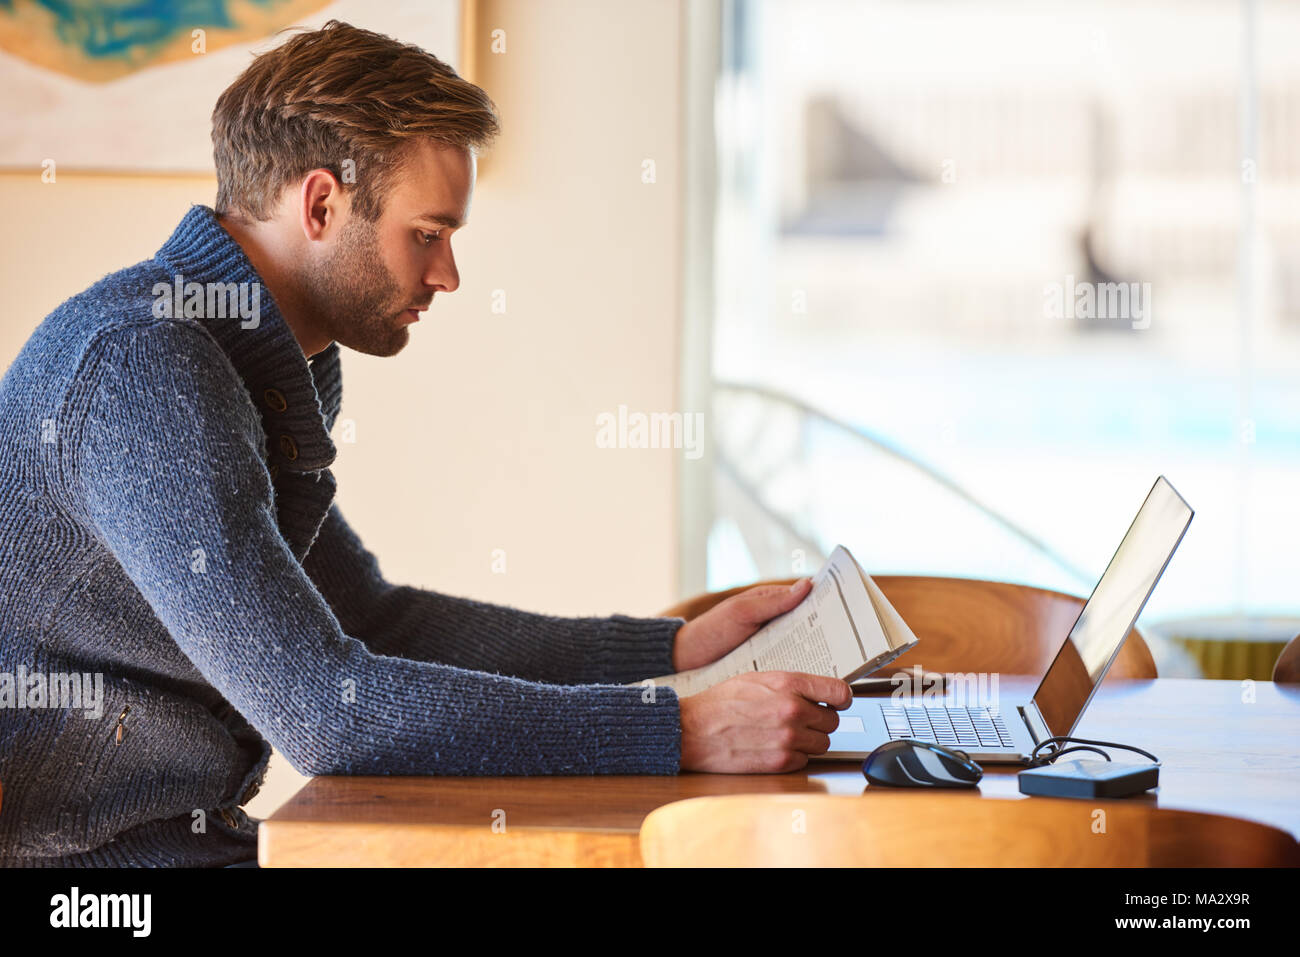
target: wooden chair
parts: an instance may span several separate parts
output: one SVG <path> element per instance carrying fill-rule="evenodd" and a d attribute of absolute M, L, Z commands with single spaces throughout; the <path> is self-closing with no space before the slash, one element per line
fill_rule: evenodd
<path fill-rule="evenodd" d="M 1274 667 L 1272 680 L 1277 683 L 1300 683 L 1300 634 L 1291 639 L 1283 649 Z"/>
<path fill-rule="evenodd" d="M 1300 866 L 1300 847 L 1292 835 L 1271 826 L 1220 815 L 1161 809 L 1145 802 L 1078 800 L 1037 797 L 1017 800 L 979 797 L 968 793 L 869 791 L 861 796 L 813 794 L 739 795 L 693 798 L 662 806 L 645 817 L 639 835 L 642 860 L 647 867 L 762 867 L 773 866 L 918 867 L 1029 867 L 1062 866 L 1107 867 Z"/>
<path fill-rule="evenodd" d="M 971 579 L 884 575 L 871 576 L 920 641 L 917 646 L 896 660 L 896 667 L 877 673 L 879 677 L 920 664 L 927 672 L 963 673 L 973 672 L 1038 675 L 1046 671 L 1085 603 L 1082 598 L 1028 586 Z M 1135 627 L 1129 635 L 1108 674 L 1108 678 L 1157 678 L 1156 664 L 1146 643 Z M 752 585 L 696 596 L 660 613 L 664 617 L 691 619 Z M 796 579 L 766 580 L 755 584 L 792 584 Z"/>

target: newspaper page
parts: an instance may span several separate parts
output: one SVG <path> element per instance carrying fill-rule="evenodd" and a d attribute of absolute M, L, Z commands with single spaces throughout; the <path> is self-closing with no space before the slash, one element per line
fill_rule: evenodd
<path fill-rule="evenodd" d="M 771 621 L 726 656 L 704 667 L 652 679 L 654 685 L 672 687 L 680 697 L 689 697 L 741 673 L 761 671 L 787 671 L 837 677 L 850 682 L 881 668 L 916 643 L 917 639 L 845 547 L 837 546 L 822 569 L 813 577 L 813 589 L 797 607 Z"/>

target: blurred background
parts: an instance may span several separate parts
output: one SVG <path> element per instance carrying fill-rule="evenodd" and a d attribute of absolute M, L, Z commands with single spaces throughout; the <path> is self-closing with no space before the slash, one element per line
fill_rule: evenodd
<path fill-rule="evenodd" d="M 975 3 L 736 0 L 722 4 L 714 119 L 716 160 L 711 279 L 713 452 L 706 572 L 710 588 L 785 573 L 802 557 L 812 569 L 841 541 L 873 572 L 936 574 L 1016 581 L 1087 595 L 1156 476 L 1164 473 L 1198 513 L 1141 621 L 1163 674 L 1267 677 L 1278 650 L 1300 628 L 1296 549 L 1300 516 L 1300 113 L 1300 6 L 1280 3 L 1200 2 Z M 1088 316 L 1059 303 L 1084 285 L 1124 284 L 1135 294 L 1128 315 Z"/>
<path fill-rule="evenodd" d="M 1157 475 L 1165 474 L 1198 513 L 1141 621 L 1162 675 L 1266 678 L 1283 643 L 1300 630 L 1297 558 L 1300 499 L 1300 8 L 1289 2 L 1189 0 L 1054 2 L 897 0 L 343 0 L 292 5 L 290 22 L 317 27 L 333 16 L 423 45 L 484 87 L 499 105 L 505 133 L 482 161 L 469 225 L 455 237 L 462 287 L 427 314 L 398 358 L 344 354 L 338 502 L 392 580 L 553 614 L 656 614 L 684 596 L 767 578 L 811 573 L 841 543 L 873 574 L 916 573 L 1013 581 L 1087 595 Z M 216 95 L 283 24 L 257 22 L 251 36 L 214 28 L 199 80 L 187 38 L 107 70 L 98 16 L 115 3 L 8 0 L 0 6 L 0 71 L 8 92 L 0 164 L 0 272 L 7 306 L 0 321 L 0 364 L 7 364 L 46 313 L 105 274 L 153 255 L 190 206 L 215 200 L 207 122 Z M 597 423 L 620 412 L 704 416 L 700 448 L 605 447 Z M 68 63 L 17 30 L 66 16 L 89 18 L 54 33 L 79 54 Z M 298 783 L 280 758 L 250 814 L 267 815 Z M 1078 288 L 1123 290 L 1127 308 L 1093 316 L 1074 299 Z"/>

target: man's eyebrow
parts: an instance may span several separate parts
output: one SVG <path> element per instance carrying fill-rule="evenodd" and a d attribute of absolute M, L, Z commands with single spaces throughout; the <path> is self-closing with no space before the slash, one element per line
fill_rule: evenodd
<path fill-rule="evenodd" d="M 431 213 L 421 214 L 415 218 L 436 224 L 448 228 L 456 229 L 460 228 L 463 224 L 456 216 L 450 214 L 433 212 L 435 213 Z"/>

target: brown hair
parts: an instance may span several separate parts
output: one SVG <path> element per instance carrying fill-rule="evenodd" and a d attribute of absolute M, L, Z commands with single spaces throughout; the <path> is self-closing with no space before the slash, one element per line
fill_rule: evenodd
<path fill-rule="evenodd" d="M 213 113 L 213 144 L 218 183 L 216 214 L 269 220 L 282 189 L 315 168 L 329 169 L 351 195 L 352 210 L 371 223 L 379 218 L 383 201 L 414 137 L 424 137 L 441 144 L 476 150 L 488 144 L 500 130 L 493 102 L 481 88 L 460 78 L 450 66 L 416 46 L 332 19 L 319 30 L 301 33 L 260 56 L 220 95 Z M 346 160 L 352 160 L 355 177 L 344 175 Z"/>

